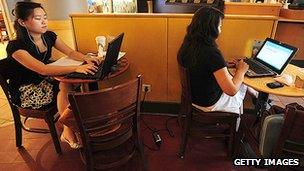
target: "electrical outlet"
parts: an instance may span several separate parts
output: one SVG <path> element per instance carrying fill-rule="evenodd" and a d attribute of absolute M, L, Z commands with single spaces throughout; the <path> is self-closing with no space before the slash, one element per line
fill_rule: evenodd
<path fill-rule="evenodd" d="M 151 85 L 147 84 L 143 84 L 142 87 L 142 91 L 145 92 L 151 92 Z"/>

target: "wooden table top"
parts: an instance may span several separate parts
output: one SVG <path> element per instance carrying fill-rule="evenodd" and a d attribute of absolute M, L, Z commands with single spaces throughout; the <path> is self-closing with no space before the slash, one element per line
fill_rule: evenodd
<path fill-rule="evenodd" d="M 271 82 L 275 82 L 274 77 L 268 77 L 254 78 L 250 78 L 246 76 L 245 75 L 244 84 L 245 84 L 257 90 L 262 92 L 271 94 L 276 95 L 284 96 L 297 97 L 304 97 L 304 89 L 302 89 L 294 87 L 294 85 L 290 86 L 284 85 L 284 87 L 273 89 L 267 87 L 266 84 Z M 295 76 L 298 75 L 304 74 L 302 70 L 302 74 L 301 72 L 301 68 L 291 64 L 288 64 L 288 65 L 283 72 L 283 73 L 287 74 L 292 75 L 293 79 L 295 79 Z"/>
<path fill-rule="evenodd" d="M 115 77 L 125 72 L 129 67 L 129 62 L 126 57 L 122 57 L 122 58 L 118 60 L 117 64 L 118 66 L 116 71 L 112 72 L 106 77 L 105 76 L 104 80 L 107 79 Z M 56 76 L 55 79 L 61 82 L 74 84 L 81 83 L 87 83 L 101 81 L 103 80 L 96 80 L 84 79 L 80 79 L 68 78 L 64 76 Z"/>

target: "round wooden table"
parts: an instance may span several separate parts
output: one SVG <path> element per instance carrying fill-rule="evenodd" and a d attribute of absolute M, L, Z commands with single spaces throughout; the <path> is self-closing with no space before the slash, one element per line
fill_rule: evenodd
<path fill-rule="evenodd" d="M 86 91 L 87 88 L 85 88 L 87 83 L 91 83 L 101 81 L 103 80 L 98 80 L 85 79 L 69 78 L 68 78 L 65 76 L 55 76 L 57 77 L 53 77 L 57 80 L 64 83 L 77 84 L 81 84 L 82 90 L 82 91 Z M 117 61 L 117 65 L 116 70 L 112 72 L 107 76 L 103 79 L 104 80 L 107 79 L 115 77 L 122 74 L 123 73 L 128 70 L 128 69 L 130 65 L 128 59 L 124 57 L 123 57 Z"/>
<path fill-rule="evenodd" d="M 267 83 L 274 82 L 274 77 L 262 77 L 252 78 L 245 76 L 244 80 L 244 84 L 255 89 L 255 90 L 259 91 L 259 96 L 257 101 L 256 108 L 258 116 L 260 116 L 262 111 L 264 111 L 266 108 L 267 103 L 269 95 L 270 94 L 283 96 L 296 97 L 304 97 L 304 90 L 299 88 L 296 88 L 294 85 L 290 86 L 284 85 L 284 87 L 272 89 L 266 86 Z M 300 68 L 294 65 L 290 64 L 289 63 L 283 72 L 283 74 L 288 74 L 292 76 L 294 80 L 296 76 L 296 75 L 300 75 L 303 74 Z"/>
<path fill-rule="evenodd" d="M 245 77 L 244 81 L 244 85 L 245 84 L 253 88 L 258 91 L 265 93 L 283 96 L 298 97 L 303 97 L 304 95 L 304 90 L 302 89 L 296 88 L 293 84 L 292 86 L 288 86 L 284 85 L 284 87 L 272 89 L 266 86 L 267 83 L 274 82 L 274 77 L 261 77 L 255 78 Z M 293 78 L 294 80 L 296 75 L 301 75 L 301 68 L 291 64 L 288 64 L 283 73 L 291 75 Z"/>

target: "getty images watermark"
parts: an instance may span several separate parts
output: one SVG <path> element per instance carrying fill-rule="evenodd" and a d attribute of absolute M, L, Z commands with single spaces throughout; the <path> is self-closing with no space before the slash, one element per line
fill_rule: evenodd
<path fill-rule="evenodd" d="M 251 159 L 234 159 L 233 164 L 236 166 L 296 166 L 300 164 L 300 160 L 296 158 L 284 159 L 273 159 L 267 158 L 261 159 L 257 158 L 253 158 Z"/>

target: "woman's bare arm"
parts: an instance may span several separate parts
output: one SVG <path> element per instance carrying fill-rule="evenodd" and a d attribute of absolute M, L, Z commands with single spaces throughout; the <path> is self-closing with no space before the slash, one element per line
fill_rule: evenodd
<path fill-rule="evenodd" d="M 244 76 L 247 70 L 248 70 L 248 66 L 245 62 L 241 61 L 236 66 L 237 69 L 233 77 L 230 75 L 227 69 L 227 67 L 220 69 L 213 73 L 217 81 L 223 92 L 231 96 L 233 96 L 238 92 L 241 85 L 244 79 Z"/>
<path fill-rule="evenodd" d="M 47 75 L 51 76 L 58 75 L 62 75 L 67 74 L 72 72 L 89 73 L 93 74 L 97 69 L 93 64 L 90 64 L 78 66 L 56 66 L 46 65 L 40 61 L 36 59 L 27 52 L 28 51 L 22 50 L 18 50 L 12 54 L 12 57 L 27 68 L 42 75 Z"/>

